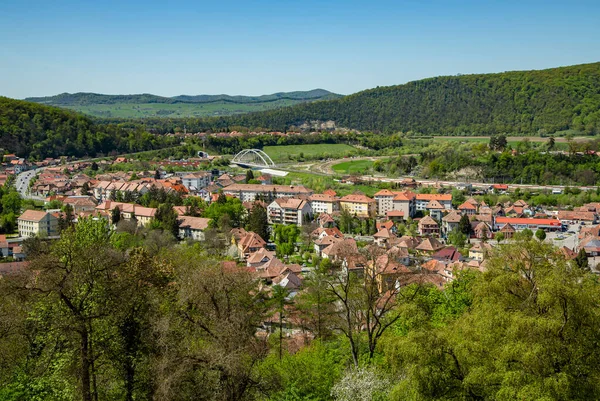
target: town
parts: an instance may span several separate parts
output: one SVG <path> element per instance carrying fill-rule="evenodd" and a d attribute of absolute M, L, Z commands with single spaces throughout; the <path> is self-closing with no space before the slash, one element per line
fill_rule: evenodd
<path fill-rule="evenodd" d="M 402 286 L 415 280 L 415 272 L 422 279 L 442 289 L 461 269 L 485 270 L 487 256 L 496 245 L 510 241 L 516 235 L 532 236 L 557 245 L 565 256 L 596 271 L 600 240 L 599 203 L 589 203 L 577 208 L 530 206 L 525 200 L 509 197 L 509 185 L 496 184 L 476 189 L 466 184 L 452 188 L 413 179 L 400 180 L 397 189 L 381 189 L 371 198 L 357 191 L 340 197 L 333 188 L 317 193 L 301 184 L 280 185 L 277 170 L 260 171 L 230 166 L 225 171 L 211 165 L 205 157 L 179 161 L 163 160 L 142 171 L 125 171 L 118 166 L 130 166 L 133 161 L 123 157 L 93 161 L 50 159 L 31 164 L 8 153 L 4 158 L 2 181 L 8 185 L 14 183 L 20 195 L 31 203 L 16 219 L 15 234 L 5 230 L 1 244 L 5 263 L 0 264 L 0 273 L 13 273 L 28 266 L 23 243 L 33 237 L 49 240 L 59 238 L 61 230 L 76 224 L 82 218 L 105 219 L 113 230 L 127 227 L 167 229 L 177 240 L 206 242 L 207 232 L 222 255 L 251 270 L 271 284 L 285 282 L 288 289 L 297 290 L 302 287 L 303 276 L 324 258 L 362 275 L 364 269 L 376 269 L 386 286 Z M 363 248 L 382 255 L 371 267 L 362 252 Z M 296 226 L 283 244 L 277 227 Z M 485 200 L 489 195 L 503 201 L 488 205 Z"/>

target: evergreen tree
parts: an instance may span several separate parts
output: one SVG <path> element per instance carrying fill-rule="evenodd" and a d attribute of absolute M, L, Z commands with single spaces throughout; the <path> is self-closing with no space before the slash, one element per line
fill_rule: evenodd
<path fill-rule="evenodd" d="M 269 229 L 267 211 L 260 203 L 255 203 L 252 208 L 249 216 L 248 221 L 247 229 L 254 232 L 259 235 L 267 242 L 269 238 Z"/>
<path fill-rule="evenodd" d="M 472 228 L 470 220 L 468 216 L 469 215 L 463 214 L 459 222 L 459 231 L 466 235 L 468 239 L 471 236 Z"/>
<path fill-rule="evenodd" d="M 161 227 L 164 231 L 169 232 L 177 239 L 179 235 L 179 230 L 180 222 L 177 214 L 173 208 L 172 204 L 166 203 L 160 205 L 157 209 L 154 219 L 159 222 Z"/>
<path fill-rule="evenodd" d="M 247 184 L 252 180 L 255 178 L 252 170 L 250 169 L 249 168 L 246 172 L 245 183 Z"/>
<path fill-rule="evenodd" d="M 115 207 L 111 212 L 111 218 L 112 224 L 119 224 L 117 223 L 121 220 L 121 216 L 120 209 L 117 207 Z"/>
<path fill-rule="evenodd" d="M 574 259 L 576 266 L 585 271 L 590 271 L 589 263 L 587 255 L 585 251 L 586 250 L 582 248 L 578 253 L 575 259 Z"/>
<path fill-rule="evenodd" d="M 82 186 L 81 190 L 81 194 L 87 196 L 91 195 L 90 194 L 90 188 L 88 183 L 86 181 Z"/>

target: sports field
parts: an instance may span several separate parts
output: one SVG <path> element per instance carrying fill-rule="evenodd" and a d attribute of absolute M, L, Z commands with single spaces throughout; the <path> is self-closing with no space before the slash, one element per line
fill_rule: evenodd
<path fill-rule="evenodd" d="M 305 145 L 268 146 L 266 146 L 262 150 L 273 159 L 274 162 L 284 162 L 292 160 L 296 160 L 300 157 L 304 157 L 313 159 L 317 157 L 329 158 L 332 157 L 344 157 L 356 151 L 355 147 L 345 144 L 309 144 Z"/>
<path fill-rule="evenodd" d="M 334 171 L 339 174 L 359 174 L 364 173 L 372 167 L 374 162 L 371 160 L 351 160 L 349 161 L 345 161 L 335 164 L 331 166 Z"/>

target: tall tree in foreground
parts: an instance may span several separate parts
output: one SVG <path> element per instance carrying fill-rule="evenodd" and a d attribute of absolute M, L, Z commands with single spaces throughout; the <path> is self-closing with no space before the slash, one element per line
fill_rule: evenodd
<path fill-rule="evenodd" d="M 289 300 L 290 290 L 286 288 L 279 285 L 272 285 L 272 292 L 270 301 L 273 307 L 274 312 L 278 314 L 279 328 L 279 342 L 278 346 L 279 350 L 279 359 L 282 360 L 283 338 L 283 322 L 285 311 L 285 307 L 291 304 L 291 301 Z"/>
<path fill-rule="evenodd" d="M 256 336 L 256 328 L 260 326 L 266 316 L 266 301 L 253 278 L 245 269 L 224 266 L 221 262 L 204 257 L 198 257 L 198 247 L 188 247 L 173 252 L 165 259 L 175 268 L 173 285 L 170 292 L 163 302 L 164 316 L 154 323 L 160 356 L 155 367 L 155 375 L 158 385 L 156 397 L 162 400 L 175 400 L 198 399 L 239 400 L 247 399 L 259 381 L 256 370 L 258 362 L 265 357 L 268 351 L 264 337 Z"/>
<path fill-rule="evenodd" d="M 600 286 L 594 276 L 579 269 L 574 269 L 553 246 L 531 239 L 522 239 L 503 246 L 503 250 L 488 260 L 487 272 L 480 274 L 473 284 L 474 303 L 468 312 L 438 328 L 430 326 L 395 339 L 399 357 L 395 364 L 399 373 L 406 378 L 399 383 L 396 390 L 398 394 L 405 392 L 413 394 L 409 399 L 445 400 L 449 399 L 492 400 L 582 400 L 595 399 L 600 391 L 600 349 L 596 345 L 596 334 L 600 326 L 597 302 L 600 297 Z"/>
<path fill-rule="evenodd" d="M 85 401 L 92 401 L 98 397 L 96 360 L 97 356 L 96 343 L 97 339 L 95 332 L 110 313 L 105 306 L 110 302 L 108 291 L 122 261 L 121 256 L 111 250 L 106 220 L 102 219 L 95 221 L 90 218 L 79 219 L 78 225 L 63 231 L 61 239 L 53 245 L 50 254 L 41 254 L 31 262 L 32 271 L 36 272 L 36 278 L 33 285 L 29 286 L 28 290 L 39 295 L 35 309 L 36 320 L 45 322 L 57 338 L 62 338 L 66 346 L 73 348 L 74 364 L 77 368 L 81 398 Z"/>
<path fill-rule="evenodd" d="M 383 335 L 401 316 L 397 306 L 398 302 L 415 297 L 421 287 L 417 286 L 407 287 L 401 291 L 398 283 L 387 284 L 380 265 L 376 263 L 377 255 L 372 254 L 362 277 L 349 269 L 345 268 L 338 274 L 334 274 L 328 284 L 329 290 L 336 301 L 337 310 L 336 329 L 343 333 L 349 342 L 354 365 L 358 368 L 361 349 L 365 348 L 361 344 L 362 340 L 366 335 L 366 355 L 369 360 L 373 358 L 379 341 Z M 345 250 L 345 258 L 353 257 L 350 250 Z"/>

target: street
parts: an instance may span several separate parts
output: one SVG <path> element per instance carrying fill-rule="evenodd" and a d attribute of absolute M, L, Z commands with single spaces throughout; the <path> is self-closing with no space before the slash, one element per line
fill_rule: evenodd
<path fill-rule="evenodd" d="M 25 171 L 17 175 L 15 182 L 15 186 L 17 190 L 23 199 L 44 200 L 40 197 L 30 195 L 28 190 L 31 179 L 35 177 L 37 173 L 40 169 L 35 169 L 31 170 Z"/>

